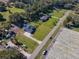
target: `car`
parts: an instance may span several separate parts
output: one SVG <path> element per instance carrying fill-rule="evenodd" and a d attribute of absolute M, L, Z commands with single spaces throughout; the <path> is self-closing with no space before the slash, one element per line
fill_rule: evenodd
<path fill-rule="evenodd" d="M 53 39 L 51 35 L 50 39 Z"/>
<path fill-rule="evenodd" d="M 46 50 L 44 50 L 43 53 L 43 55 L 47 55 L 48 51 Z"/>

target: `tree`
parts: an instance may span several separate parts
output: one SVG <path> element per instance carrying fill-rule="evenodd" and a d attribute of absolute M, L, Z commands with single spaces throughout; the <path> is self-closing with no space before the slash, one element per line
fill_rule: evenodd
<path fill-rule="evenodd" d="M 21 2 L 15 2 L 15 7 L 18 8 L 24 8 L 25 6 L 25 4 Z"/>
<path fill-rule="evenodd" d="M 2 14 L 0 14 L 0 21 L 5 21 L 5 19 L 4 19 Z"/>
<path fill-rule="evenodd" d="M 10 23 L 12 23 L 20 27 L 22 27 L 24 22 L 25 22 L 26 19 L 26 22 L 30 20 L 27 19 L 27 15 L 24 13 L 15 13 L 9 16 L 10 20 Z"/>
<path fill-rule="evenodd" d="M 0 1 L 0 6 L 5 6 L 5 3 L 1 2 Z"/>
<path fill-rule="evenodd" d="M 15 48 L 8 48 L 8 49 L 1 51 L 0 52 L 0 59 L 25 59 L 25 57 Z"/>
<path fill-rule="evenodd" d="M 72 22 L 74 25 L 75 26 L 79 26 L 79 15 L 75 15 L 73 16 L 72 17 Z"/>
<path fill-rule="evenodd" d="M 68 19 L 69 25 L 72 25 L 72 23 L 74 27 L 78 27 L 79 25 L 79 15 L 75 15 L 77 14 L 73 15 L 73 14 L 69 16 Z"/>

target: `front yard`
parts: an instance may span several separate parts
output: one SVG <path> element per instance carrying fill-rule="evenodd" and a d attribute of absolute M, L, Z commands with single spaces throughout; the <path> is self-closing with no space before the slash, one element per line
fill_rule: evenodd
<path fill-rule="evenodd" d="M 34 35 L 34 37 L 38 40 L 42 41 L 44 38 L 52 29 L 56 24 L 58 21 L 60 17 L 62 17 L 65 11 L 66 10 L 62 10 L 56 11 L 55 9 L 52 13 L 52 16 L 51 17 L 47 22 L 41 23 L 37 29 L 37 30 Z"/>
<path fill-rule="evenodd" d="M 42 24 L 38 27 L 36 33 L 35 31 L 34 37 L 39 40 L 42 41 L 45 36 L 49 33 L 54 26 L 54 23 L 56 23 L 58 19 L 54 18 L 51 19 L 46 22 Z"/>
<path fill-rule="evenodd" d="M 31 53 L 33 52 L 38 45 L 39 44 L 34 41 L 28 38 L 23 35 L 17 35 L 16 38 L 18 41 L 19 42 L 25 45 L 26 47 L 26 52 Z"/>

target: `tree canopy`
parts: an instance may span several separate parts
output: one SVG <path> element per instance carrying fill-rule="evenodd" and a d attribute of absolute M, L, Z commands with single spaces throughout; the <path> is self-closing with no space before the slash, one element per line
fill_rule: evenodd
<path fill-rule="evenodd" d="M 14 48 L 10 48 L 2 51 L 0 51 L 0 59 L 25 59 L 25 57 L 19 52 Z"/>

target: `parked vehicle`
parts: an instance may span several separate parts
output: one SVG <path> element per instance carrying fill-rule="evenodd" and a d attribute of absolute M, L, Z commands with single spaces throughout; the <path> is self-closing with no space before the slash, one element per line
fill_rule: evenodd
<path fill-rule="evenodd" d="M 47 55 L 48 51 L 46 50 L 44 50 L 43 53 L 43 55 Z"/>

